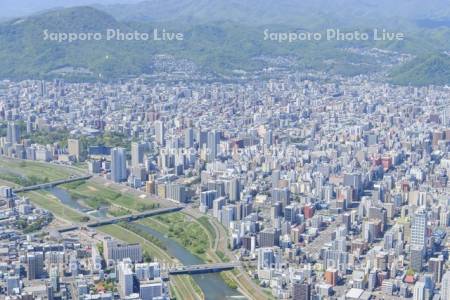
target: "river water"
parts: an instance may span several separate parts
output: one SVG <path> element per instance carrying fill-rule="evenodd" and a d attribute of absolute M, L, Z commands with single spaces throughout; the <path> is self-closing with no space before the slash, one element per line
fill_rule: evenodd
<path fill-rule="evenodd" d="M 237 291 L 229 287 L 226 284 L 218 273 L 209 273 L 207 274 L 191 275 L 202 290 L 206 299 L 216 300 L 217 299 L 246 299 Z M 196 265 L 205 263 L 199 258 L 191 253 L 177 242 L 165 236 L 159 232 L 145 225 L 134 223 L 138 228 L 148 233 L 162 241 L 170 255 L 177 258 L 183 265 Z"/>
<path fill-rule="evenodd" d="M 98 218 L 103 218 L 107 217 L 107 213 L 108 211 L 106 207 L 105 208 L 101 208 L 98 210 L 94 210 L 91 208 L 82 204 L 78 201 L 72 198 L 72 196 L 66 190 L 58 188 L 59 187 L 54 187 L 49 190 L 49 191 L 60 200 L 60 202 L 74 209 L 84 213 L 88 213 L 88 214 Z"/>
<path fill-rule="evenodd" d="M 209 273 L 207 274 L 191 275 L 202 290 L 207 300 L 236 299 L 246 299 L 237 291 L 229 287 L 223 280 L 218 273 Z M 133 223 L 139 228 L 157 238 L 164 244 L 167 249 L 167 251 L 171 256 L 175 257 L 184 265 L 195 265 L 204 263 L 201 259 L 192 254 L 180 244 L 147 226 L 137 223 Z M 58 188 L 53 188 L 49 191 L 60 200 L 64 204 L 72 208 L 82 212 L 88 212 L 90 215 L 102 218 L 106 216 L 107 210 L 103 209 L 99 210 L 93 210 L 81 204 L 71 197 L 69 193 L 63 189 Z"/>

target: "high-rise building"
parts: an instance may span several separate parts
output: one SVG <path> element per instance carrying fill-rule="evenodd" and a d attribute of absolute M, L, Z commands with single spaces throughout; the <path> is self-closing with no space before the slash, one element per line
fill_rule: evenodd
<path fill-rule="evenodd" d="M 145 145 L 141 143 L 135 142 L 134 141 L 131 145 L 131 164 L 132 168 L 136 168 L 140 165 L 144 163 L 144 153 Z"/>
<path fill-rule="evenodd" d="M 308 283 L 304 282 L 305 283 L 298 282 L 294 282 L 292 286 L 292 299 L 295 300 L 310 300 L 310 287 Z"/>
<path fill-rule="evenodd" d="M 272 203 L 280 202 L 282 205 L 282 209 L 283 209 L 290 204 L 290 192 L 288 188 L 276 188 L 272 189 Z"/>
<path fill-rule="evenodd" d="M 241 188 L 240 186 L 240 182 L 238 178 L 232 178 L 229 183 L 229 197 L 230 201 L 235 202 L 240 200 L 240 192 Z"/>
<path fill-rule="evenodd" d="M 68 139 L 68 154 L 75 157 L 77 161 L 80 161 L 81 153 L 81 145 L 79 140 L 77 139 Z"/>
<path fill-rule="evenodd" d="M 209 162 L 210 162 L 214 161 L 217 157 L 219 151 L 218 146 L 219 146 L 221 133 L 217 131 L 213 130 L 213 131 L 208 132 L 207 141 L 207 157 Z"/>
<path fill-rule="evenodd" d="M 362 191 L 363 187 L 361 174 L 358 174 L 353 173 L 349 174 L 344 174 L 344 183 L 343 181 L 344 186 L 353 188 L 354 189 L 356 194 L 355 196 L 358 197 Z"/>
<path fill-rule="evenodd" d="M 200 197 L 200 201 L 201 205 L 202 205 L 208 208 L 208 209 L 212 209 L 213 207 L 213 202 L 217 197 L 217 192 L 214 190 L 209 190 L 211 191 L 206 191 L 201 193 Z"/>
<path fill-rule="evenodd" d="M 163 122 L 158 120 L 157 122 L 156 120 L 154 124 L 155 128 L 155 139 L 158 145 L 163 146 L 165 145 L 165 127 Z"/>
<path fill-rule="evenodd" d="M 270 130 L 267 130 L 264 137 L 264 141 L 267 146 L 271 146 L 273 143 L 273 131 L 269 129 Z"/>
<path fill-rule="evenodd" d="M 441 294 L 441 299 L 450 299 L 450 272 L 448 269 L 447 272 L 443 275 L 442 279 Z"/>
<path fill-rule="evenodd" d="M 103 242 L 104 254 L 105 259 L 107 263 L 111 261 L 119 261 L 128 258 L 134 262 L 138 262 L 142 261 L 142 249 L 140 244 L 122 244 L 115 240 L 110 238 L 105 238 Z"/>
<path fill-rule="evenodd" d="M 267 228 L 265 229 L 259 233 L 259 243 L 260 247 L 269 247 L 278 246 L 279 244 L 280 231 L 277 229 L 271 228 Z"/>
<path fill-rule="evenodd" d="M 133 293 L 133 273 L 131 268 L 131 264 L 125 261 L 121 261 L 123 262 L 119 262 L 117 269 L 118 269 L 118 274 L 120 293 L 122 297 L 125 297 Z"/>
<path fill-rule="evenodd" d="M 135 264 L 135 272 L 136 278 L 140 281 L 152 280 L 158 277 L 160 277 L 160 264 L 157 262 L 153 262 L 151 263 L 143 263 Z"/>
<path fill-rule="evenodd" d="M 154 280 L 142 282 L 140 284 L 140 298 L 143 300 L 151 300 L 162 296 L 163 292 L 163 283 L 161 279 L 162 278 L 159 278 Z"/>
<path fill-rule="evenodd" d="M 280 202 L 277 202 L 273 204 L 270 209 L 270 216 L 271 220 L 274 220 L 279 218 L 280 216 L 281 218 L 282 210 L 282 206 Z"/>
<path fill-rule="evenodd" d="M 53 267 L 50 271 L 50 283 L 54 292 L 59 292 L 60 287 L 59 274 L 58 269 L 57 267 Z"/>
<path fill-rule="evenodd" d="M 183 203 L 187 201 L 187 195 L 186 188 L 184 185 L 175 183 L 171 183 L 167 185 L 166 190 L 166 196 L 168 199 Z"/>
<path fill-rule="evenodd" d="M 273 188 L 278 188 L 280 179 L 281 179 L 281 175 L 280 170 L 274 170 L 272 171 L 271 180 Z"/>
<path fill-rule="evenodd" d="M 123 148 L 113 148 L 111 151 L 111 179 L 115 182 L 121 182 L 126 180 L 127 178 L 126 160 L 125 149 Z"/>
<path fill-rule="evenodd" d="M 0 197 L 5 198 L 13 198 L 14 195 L 13 190 L 11 187 L 3 186 L 1 187 L 0 188 Z"/>
<path fill-rule="evenodd" d="M 425 247 L 426 245 L 426 235 L 427 217 L 426 213 L 424 209 L 419 209 L 414 215 L 412 219 L 411 230 L 411 245 L 416 245 Z"/>
<path fill-rule="evenodd" d="M 433 276 L 433 281 L 437 283 L 441 282 L 443 269 L 444 259 L 442 255 L 438 256 L 440 257 L 433 257 L 429 259 L 428 264 L 428 272 L 430 272 Z"/>
<path fill-rule="evenodd" d="M 8 295 L 13 295 L 15 289 L 20 287 L 20 281 L 19 276 L 15 275 L 16 276 L 8 275 L 6 279 L 7 296 Z"/>
<path fill-rule="evenodd" d="M 330 268 L 326 270 L 325 275 L 325 282 L 330 285 L 335 286 L 337 285 L 338 271 L 338 270 L 334 268 Z"/>
<path fill-rule="evenodd" d="M 186 130 L 185 128 L 185 133 L 184 138 L 185 136 L 184 143 L 185 148 L 189 148 L 193 147 L 194 143 L 194 130 L 191 128 L 187 128 Z"/>
<path fill-rule="evenodd" d="M 424 282 L 419 281 L 414 285 L 413 292 L 413 300 L 425 300 L 425 286 Z M 445 299 L 447 298 L 442 298 Z"/>
<path fill-rule="evenodd" d="M 231 227 L 230 226 L 230 223 L 236 219 L 236 207 L 233 205 L 226 205 L 226 206 L 222 208 L 222 212 L 221 221 L 223 225 L 227 228 Z"/>
<path fill-rule="evenodd" d="M 41 252 L 31 252 L 27 254 L 27 276 L 28 280 L 31 280 L 38 279 L 42 276 L 43 272 L 44 264 L 44 260 L 43 253 Z"/>
<path fill-rule="evenodd" d="M 7 126 L 7 134 L 6 141 L 9 143 L 14 144 L 18 144 L 20 141 L 20 129 L 19 125 L 13 122 L 9 122 Z"/>
<path fill-rule="evenodd" d="M 296 206 L 293 205 L 289 205 L 284 208 L 284 214 L 285 220 L 291 222 L 292 224 L 296 223 L 297 219 L 298 209 Z"/>
<path fill-rule="evenodd" d="M 217 196 L 220 197 L 226 196 L 225 195 L 225 185 L 224 181 L 220 180 L 218 180 L 208 181 L 207 186 L 208 190 L 214 190 L 217 192 Z"/>
<path fill-rule="evenodd" d="M 223 207 L 226 203 L 226 198 L 222 197 L 213 200 L 213 215 L 215 218 L 219 218 L 221 217 L 221 213 L 220 213 Z"/>
<path fill-rule="evenodd" d="M 273 249 L 269 248 L 260 248 L 258 253 L 258 270 L 272 268 L 274 268 L 275 264 L 275 258 L 274 254 Z"/>

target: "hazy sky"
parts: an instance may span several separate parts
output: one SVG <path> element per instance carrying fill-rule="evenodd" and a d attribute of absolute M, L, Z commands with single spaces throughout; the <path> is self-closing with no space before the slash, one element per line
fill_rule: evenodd
<path fill-rule="evenodd" d="M 143 1 L 141 0 L 0 0 L 0 16 L 1 18 L 22 16 L 34 13 L 39 11 L 57 7 L 85 5 L 92 4 L 103 4 L 126 3 L 134 3 Z"/>
<path fill-rule="evenodd" d="M 229 9 L 233 10 L 247 6 L 261 8 L 265 7 L 270 11 L 276 13 L 277 11 L 282 12 L 284 8 L 289 10 L 292 8 L 296 9 L 305 8 L 300 10 L 301 13 L 307 13 L 311 10 L 322 10 L 335 12 L 337 16 L 346 12 L 350 12 L 357 16 L 371 15 L 376 14 L 394 17 L 409 17 L 414 18 L 418 17 L 425 18 L 429 17 L 440 18 L 450 18 L 450 0 L 145 0 L 151 2 L 147 6 L 147 14 L 156 13 L 162 9 L 168 8 L 168 11 L 175 9 L 174 12 L 178 12 L 178 7 L 190 7 L 197 6 L 201 10 L 212 9 L 211 13 L 215 13 L 215 10 Z M 105 5 L 118 3 L 127 4 L 143 2 L 144 0 L 0 0 L 0 18 L 5 18 L 23 16 L 51 8 L 95 4 L 100 4 Z M 189 12 L 195 15 L 196 11 Z M 153 8 L 157 8 L 157 12 Z"/>

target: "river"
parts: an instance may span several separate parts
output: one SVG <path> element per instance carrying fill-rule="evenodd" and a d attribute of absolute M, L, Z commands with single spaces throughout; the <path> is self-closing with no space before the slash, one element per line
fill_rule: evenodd
<path fill-rule="evenodd" d="M 207 300 L 226 299 L 246 299 L 239 292 L 231 288 L 226 284 L 218 273 L 207 273 L 209 274 L 191 275 L 202 290 Z M 134 223 L 138 228 L 148 233 L 162 241 L 170 255 L 177 258 L 183 265 L 196 265 L 206 263 L 199 258 L 191 253 L 177 242 L 165 236 L 159 232 L 145 225 Z"/>
<path fill-rule="evenodd" d="M 94 210 L 91 208 L 87 206 L 82 204 L 78 201 L 72 198 L 72 197 L 69 192 L 63 189 L 56 187 L 52 187 L 49 191 L 60 200 L 61 203 L 72 208 L 81 212 L 86 213 L 90 215 L 98 218 L 102 218 L 107 217 L 107 213 L 108 211 L 107 207 L 101 208 L 98 210 Z"/>
<path fill-rule="evenodd" d="M 218 273 L 209 273 L 207 274 L 191 275 L 195 281 L 203 291 L 206 300 L 237 299 L 246 299 L 236 290 L 231 288 L 226 284 Z M 169 238 L 147 226 L 137 223 L 133 223 L 142 230 L 161 240 L 170 255 L 177 258 L 183 265 L 195 265 L 204 263 L 201 259 L 191 253 L 185 248 L 177 242 Z M 71 196 L 66 190 L 54 187 L 49 191 L 60 200 L 63 204 L 82 212 L 88 212 L 90 215 L 98 217 L 105 217 L 107 210 L 104 209 L 96 211 L 84 206 L 74 199 Z"/>

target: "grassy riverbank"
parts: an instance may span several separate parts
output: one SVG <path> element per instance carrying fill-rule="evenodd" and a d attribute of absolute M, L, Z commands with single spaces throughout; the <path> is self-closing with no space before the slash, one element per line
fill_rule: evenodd
<path fill-rule="evenodd" d="M 62 185 L 59 188 L 66 189 L 73 199 L 81 201 L 91 208 L 97 209 L 101 207 L 108 207 L 112 208 L 111 213 L 116 216 L 121 215 L 129 214 L 136 211 L 144 211 L 154 209 L 159 207 L 159 204 L 148 199 L 144 199 L 117 191 L 107 186 L 104 186 L 100 184 L 88 181 L 80 181 Z"/>
<path fill-rule="evenodd" d="M 79 222 L 81 223 L 89 221 L 87 216 L 63 204 L 54 196 L 51 193 L 43 191 L 35 191 L 31 192 L 23 193 L 21 195 L 29 198 L 31 202 L 40 207 L 51 212 L 55 215 L 64 219 L 68 221 Z"/>
<path fill-rule="evenodd" d="M 203 216 L 197 219 L 184 213 L 177 212 L 144 219 L 138 222 L 144 225 L 148 226 L 157 231 L 168 236 L 182 245 L 191 253 L 195 255 L 205 262 L 225 262 L 230 260 L 220 251 L 214 251 L 213 247 L 214 241 L 217 237 L 214 228 L 206 216 Z M 232 271 L 227 271 L 225 272 L 221 272 L 220 275 L 227 286 L 233 289 L 237 289 L 238 285 L 235 280 L 234 276 L 230 276 Z"/>
<path fill-rule="evenodd" d="M 202 226 L 189 217 L 182 213 L 171 213 L 149 218 L 139 221 L 140 223 L 148 226 L 162 233 L 175 240 L 190 252 L 205 261 L 206 259 L 205 254 L 209 249 L 212 242 Z"/>

